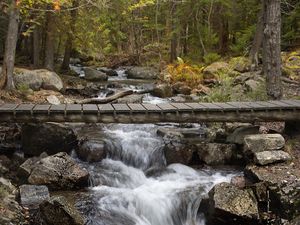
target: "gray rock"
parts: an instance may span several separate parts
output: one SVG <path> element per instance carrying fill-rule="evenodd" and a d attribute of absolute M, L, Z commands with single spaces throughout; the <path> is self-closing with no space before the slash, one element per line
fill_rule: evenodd
<path fill-rule="evenodd" d="M 22 146 L 24 153 L 29 155 L 38 156 L 43 152 L 45 152 L 49 155 L 55 154 L 59 152 L 69 152 L 74 149 L 77 145 L 77 139 L 72 129 L 69 127 L 62 124 L 52 123 L 46 123 L 44 124 L 29 124 L 23 125 L 22 130 Z"/>
<path fill-rule="evenodd" d="M 209 193 L 209 215 L 208 220 L 214 224 L 247 224 L 251 221 L 255 224 L 255 222 L 258 218 L 258 206 L 257 201 L 254 194 L 252 190 L 248 189 L 242 190 L 230 184 L 226 183 L 222 183 L 216 185 Z"/>
<path fill-rule="evenodd" d="M 85 161 L 90 162 L 98 162 L 105 158 L 107 153 L 107 149 L 105 140 L 85 140 L 80 143 L 78 149 L 76 150 L 76 154 L 77 152 L 79 158 Z"/>
<path fill-rule="evenodd" d="M 60 100 L 54 95 L 51 95 L 46 98 L 48 103 L 55 105 L 57 105 L 61 104 Z"/>
<path fill-rule="evenodd" d="M 233 133 L 229 135 L 228 136 L 226 141 L 229 143 L 240 144 L 241 146 L 244 142 L 244 140 L 245 136 L 255 134 L 259 134 L 259 126 L 254 126 L 250 125 L 252 126 L 246 126 L 235 129 Z"/>
<path fill-rule="evenodd" d="M 126 96 L 122 98 L 119 98 L 117 101 L 117 103 L 142 103 L 143 95 L 135 94 L 131 94 L 133 95 Z"/>
<path fill-rule="evenodd" d="M 22 87 L 27 87 L 35 91 L 38 91 L 42 87 L 43 81 L 42 77 L 38 76 L 37 75 L 35 71 L 34 70 L 18 69 L 20 68 L 16 69 L 15 68 L 14 77 L 14 81 L 17 88 Z"/>
<path fill-rule="evenodd" d="M 27 182 L 27 179 L 30 175 L 32 171 L 32 170 L 37 162 L 43 158 L 47 157 L 49 156 L 45 153 L 43 153 L 38 157 L 33 157 L 28 159 L 22 164 L 20 166 L 17 172 L 18 177 L 20 178 L 21 182 Z"/>
<path fill-rule="evenodd" d="M 259 83 L 258 81 L 253 80 L 249 79 L 251 80 L 247 80 L 245 83 L 245 86 L 248 91 L 254 91 L 258 89 Z"/>
<path fill-rule="evenodd" d="M 29 88 L 35 91 L 39 90 L 42 88 L 46 90 L 62 91 L 63 87 L 63 83 L 60 77 L 54 72 L 43 69 L 37 70 L 30 70 L 18 68 L 16 68 L 14 72 L 14 80 L 17 87 L 27 86 Z"/>
<path fill-rule="evenodd" d="M 172 97 L 173 95 L 172 87 L 170 85 L 166 84 L 158 84 L 160 85 L 156 85 L 156 86 L 151 92 L 152 95 L 157 97 L 164 98 Z"/>
<path fill-rule="evenodd" d="M 127 72 L 128 78 L 133 79 L 144 79 L 148 80 L 157 79 L 159 75 L 159 73 L 155 68 L 147 67 L 133 67 L 129 69 L 128 68 Z"/>
<path fill-rule="evenodd" d="M 102 81 L 106 81 L 108 80 L 108 76 L 105 73 L 92 68 L 87 67 L 85 68 L 84 69 L 85 75 L 85 79 L 89 81 L 93 81 L 97 82 Z"/>
<path fill-rule="evenodd" d="M 260 190 L 261 193 L 256 193 L 257 196 L 270 196 L 261 199 L 265 199 L 265 205 L 270 204 L 270 210 L 278 215 L 283 218 L 291 219 L 300 214 L 300 169 L 296 166 L 291 165 L 293 164 L 271 164 L 273 165 L 261 166 L 256 166 L 252 165 L 247 167 L 245 171 L 245 176 L 251 180 L 262 184 L 266 187 Z"/>
<path fill-rule="evenodd" d="M 218 74 L 226 71 L 229 70 L 230 66 L 228 63 L 224 62 L 215 62 L 205 68 L 203 72 L 204 72 L 205 75 L 211 75 L 213 76 L 218 75 Z"/>
<path fill-rule="evenodd" d="M 285 145 L 285 141 L 281 134 L 258 134 L 256 135 L 249 135 L 245 136 L 244 141 L 244 151 L 247 152 L 255 153 L 259 152 L 277 150 L 283 149 Z"/>
<path fill-rule="evenodd" d="M 197 150 L 200 160 L 204 162 L 208 165 L 221 165 L 228 164 L 232 163 L 232 160 L 234 160 L 234 155 L 236 147 L 234 144 L 229 144 L 209 143 L 203 143 L 195 145 L 197 146 Z"/>
<path fill-rule="evenodd" d="M 46 201 L 40 205 L 40 208 L 41 216 L 46 223 L 46 224 L 57 225 L 82 225 L 86 224 L 82 216 L 79 212 L 72 204 L 68 202 L 66 198 L 62 196 L 54 196 L 56 197 L 52 197 L 49 201 Z"/>
<path fill-rule="evenodd" d="M 4 178 L 0 177 L 0 210 L 0 224 L 3 225 L 24 224 L 25 224 L 25 216 L 24 216 L 22 208 L 15 199 L 16 199 L 15 193 L 16 187 L 13 186 L 10 181 Z"/>
<path fill-rule="evenodd" d="M 23 185 L 19 187 L 20 195 L 20 201 L 22 206 L 32 209 L 38 209 L 40 204 L 44 201 L 50 199 L 50 195 L 47 186 L 39 185 L 41 186 L 33 185 Z"/>
<path fill-rule="evenodd" d="M 290 155 L 286 152 L 280 150 L 278 151 L 270 151 L 256 152 L 254 155 L 254 161 L 259 165 L 265 165 L 280 162 L 284 162 L 289 161 L 292 159 Z"/>
<path fill-rule="evenodd" d="M 46 185 L 52 190 L 70 189 L 79 188 L 87 185 L 88 181 L 89 174 L 86 170 L 81 168 L 67 153 L 58 153 L 58 154 L 44 158 L 37 162 L 32 170 L 28 180 L 29 183 L 35 185 Z"/>

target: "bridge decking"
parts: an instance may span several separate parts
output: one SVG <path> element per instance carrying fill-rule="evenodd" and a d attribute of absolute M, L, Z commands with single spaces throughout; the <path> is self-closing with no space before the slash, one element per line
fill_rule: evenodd
<path fill-rule="evenodd" d="M 53 105 L 47 104 L 43 105 L 35 104 L 4 104 L 0 105 L 0 122 L 68 122 L 109 123 L 146 123 L 169 122 L 176 122 L 180 123 L 187 122 L 243 122 L 266 121 L 300 121 L 300 100 L 283 100 L 281 101 L 234 102 L 220 103 L 174 103 L 152 104 L 105 104 L 101 105 L 93 104 L 71 104 Z"/>

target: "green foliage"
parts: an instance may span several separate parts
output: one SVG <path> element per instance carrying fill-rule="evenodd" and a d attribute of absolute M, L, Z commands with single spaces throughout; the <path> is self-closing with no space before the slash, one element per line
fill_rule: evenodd
<path fill-rule="evenodd" d="M 212 63 L 217 61 L 220 60 L 221 56 L 219 54 L 215 53 L 209 53 L 207 54 L 206 54 L 203 58 L 206 65 L 212 64 Z"/>

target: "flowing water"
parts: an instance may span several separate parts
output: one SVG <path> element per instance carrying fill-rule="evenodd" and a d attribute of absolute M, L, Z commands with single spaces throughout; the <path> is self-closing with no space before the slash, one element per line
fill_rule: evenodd
<path fill-rule="evenodd" d="M 90 201 L 86 201 L 85 204 L 81 204 L 81 210 L 88 216 L 88 224 L 93 225 L 205 225 L 205 218 L 198 211 L 201 200 L 215 184 L 222 182 L 229 182 L 231 177 L 237 173 L 231 171 L 203 170 L 198 170 L 179 164 L 174 164 L 167 166 L 163 151 L 163 140 L 155 134 L 159 126 L 155 125 L 124 125 L 117 124 L 113 125 L 106 125 L 101 129 L 108 141 L 108 157 L 100 163 L 85 164 L 91 175 L 91 186 L 89 194 Z M 93 128 L 92 132 L 99 132 Z"/>

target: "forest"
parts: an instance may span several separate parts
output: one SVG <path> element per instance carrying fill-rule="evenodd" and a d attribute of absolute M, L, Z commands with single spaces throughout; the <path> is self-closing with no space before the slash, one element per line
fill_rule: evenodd
<path fill-rule="evenodd" d="M 81 58 L 87 61 L 96 61 L 112 67 L 127 61 L 127 64 L 155 66 L 161 70 L 173 63 L 179 58 L 190 64 L 202 65 L 208 65 L 223 58 L 238 56 L 249 57 L 252 65 L 257 66 L 262 60 L 262 47 L 264 28 L 264 12 L 273 1 L 245 0 L 186 0 L 182 1 L 148 0 L 51 0 L 27 0 L 7 1 L 0 2 L 0 58 L 4 58 L 5 46 L 10 50 L 9 55 L 16 55 L 16 64 L 36 68 L 44 68 L 62 73 L 69 71 L 70 58 Z M 296 0 L 287 0 L 281 2 L 280 10 L 281 14 L 281 41 L 276 44 L 281 46 L 282 51 L 291 51 L 299 46 L 300 40 L 300 3 Z M 14 39 L 10 46 L 5 45 L 8 34 L 8 38 Z M 8 30 L 9 20 L 14 23 Z M 14 49 L 13 42 L 16 42 L 16 54 Z M 13 32 L 11 36 L 7 32 Z"/>

